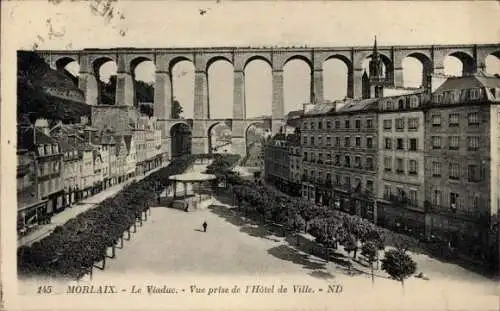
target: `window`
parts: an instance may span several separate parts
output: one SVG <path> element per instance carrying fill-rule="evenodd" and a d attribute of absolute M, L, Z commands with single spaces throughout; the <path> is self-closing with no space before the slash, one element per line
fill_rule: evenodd
<path fill-rule="evenodd" d="M 373 193 L 374 191 L 374 182 L 371 180 L 367 180 L 366 183 L 366 191 L 369 193 Z"/>
<path fill-rule="evenodd" d="M 451 192 L 450 193 L 450 207 L 454 210 L 456 210 L 458 207 L 459 194 Z"/>
<path fill-rule="evenodd" d="M 318 121 L 318 129 L 322 129 L 322 122 L 320 121 Z"/>
<path fill-rule="evenodd" d="M 345 120 L 345 128 L 348 129 L 350 128 L 350 120 Z"/>
<path fill-rule="evenodd" d="M 306 152 L 304 152 L 304 161 L 308 161 L 308 153 Z"/>
<path fill-rule="evenodd" d="M 390 150 L 392 150 L 392 139 L 390 138 L 385 138 L 385 149 Z"/>
<path fill-rule="evenodd" d="M 306 145 L 308 144 L 308 138 L 309 137 L 305 136 L 303 138 L 303 144 Z"/>
<path fill-rule="evenodd" d="M 355 143 L 356 147 L 360 147 L 361 145 L 361 137 L 357 136 L 355 139 Z"/>
<path fill-rule="evenodd" d="M 480 137 L 478 136 L 471 136 L 469 137 L 468 138 L 468 150 L 472 151 L 476 151 L 479 150 L 479 145 Z"/>
<path fill-rule="evenodd" d="M 479 165 L 468 165 L 468 181 L 471 182 L 478 182 L 481 180 L 480 175 Z"/>
<path fill-rule="evenodd" d="M 481 95 L 481 89 L 475 88 L 477 89 L 472 89 L 468 90 L 470 91 L 470 98 L 471 100 L 475 100 L 480 99 Z"/>
<path fill-rule="evenodd" d="M 345 167 L 350 167 L 350 156 L 345 156 L 344 159 L 344 163 Z"/>
<path fill-rule="evenodd" d="M 418 108 L 419 104 L 419 98 L 416 96 L 411 96 L 410 99 L 410 108 Z"/>
<path fill-rule="evenodd" d="M 373 127 L 373 120 L 371 119 L 367 119 L 366 122 L 366 128 L 368 129 L 372 129 Z"/>
<path fill-rule="evenodd" d="M 417 118 L 409 118 L 408 121 L 408 129 L 414 131 L 418 129 L 419 123 L 419 119 Z"/>
<path fill-rule="evenodd" d="M 367 145 L 367 149 L 373 149 L 373 138 L 371 137 L 367 137 L 367 141 L 366 139 Z"/>
<path fill-rule="evenodd" d="M 310 129 L 315 129 L 315 127 L 314 122 L 310 122 Z"/>
<path fill-rule="evenodd" d="M 458 150 L 459 148 L 459 136 L 450 136 L 448 137 L 449 143 L 449 149 L 452 150 Z"/>
<path fill-rule="evenodd" d="M 391 186 L 387 185 L 384 185 L 384 199 L 390 199 L 391 197 Z"/>
<path fill-rule="evenodd" d="M 339 147 L 340 145 L 340 137 L 335 137 L 335 146 Z"/>
<path fill-rule="evenodd" d="M 435 177 L 441 177 L 441 167 L 442 167 L 440 162 L 432 162 L 432 176 Z"/>
<path fill-rule="evenodd" d="M 396 130 L 399 130 L 400 131 L 404 129 L 404 120 L 403 118 L 399 118 L 395 120 L 395 126 Z"/>
<path fill-rule="evenodd" d="M 472 205 L 474 210 L 477 210 L 479 207 L 479 198 L 477 194 L 473 196 L 472 201 Z"/>
<path fill-rule="evenodd" d="M 397 149 L 400 150 L 404 150 L 404 140 L 401 138 L 397 138 Z"/>
<path fill-rule="evenodd" d="M 479 112 L 468 113 L 468 125 L 479 125 Z"/>
<path fill-rule="evenodd" d="M 412 138 L 408 141 L 410 142 L 409 150 L 412 151 L 417 151 L 418 147 L 418 139 L 414 138 Z"/>
<path fill-rule="evenodd" d="M 357 119 L 356 121 L 355 119 L 355 128 L 357 129 L 361 129 L 361 120 Z"/>
<path fill-rule="evenodd" d="M 345 147 L 349 147 L 350 145 L 350 137 L 345 137 L 344 146 Z"/>
<path fill-rule="evenodd" d="M 360 156 L 356 156 L 355 159 L 355 168 L 361 168 L 361 158 Z"/>
<path fill-rule="evenodd" d="M 392 120 L 384 120 L 383 123 L 383 127 L 385 131 L 389 131 L 392 130 Z"/>
<path fill-rule="evenodd" d="M 327 136 L 329 137 L 326 137 L 326 146 L 331 146 L 331 137 Z"/>
<path fill-rule="evenodd" d="M 337 185 L 341 185 L 341 180 L 340 175 L 335 175 L 335 184 Z"/>
<path fill-rule="evenodd" d="M 458 180 L 459 178 L 459 164 L 457 163 L 450 163 L 449 166 L 449 179 Z"/>
<path fill-rule="evenodd" d="M 417 161 L 415 160 L 409 160 L 408 163 L 408 170 L 410 175 L 418 175 L 418 171 L 417 173 L 418 168 Z"/>
<path fill-rule="evenodd" d="M 402 158 L 396 158 L 396 173 L 400 174 L 404 173 L 404 162 Z"/>
<path fill-rule="evenodd" d="M 391 101 L 387 101 L 384 106 L 385 110 L 390 110 L 394 109 L 394 106 L 392 102 Z"/>
<path fill-rule="evenodd" d="M 435 149 L 441 149 L 441 137 L 439 136 L 433 136 L 431 137 L 432 143 L 432 148 Z"/>
<path fill-rule="evenodd" d="M 460 116 L 459 113 L 451 113 L 453 114 L 449 114 L 449 126 L 452 127 L 458 127 L 459 125 L 459 120 Z"/>
<path fill-rule="evenodd" d="M 318 146 L 321 146 L 323 142 L 322 140 L 322 136 L 319 136 L 318 139 Z"/>
<path fill-rule="evenodd" d="M 392 171 L 392 157 L 384 157 L 384 169 L 387 173 L 388 172 Z"/>
<path fill-rule="evenodd" d="M 312 136 L 310 138 L 310 145 L 315 145 L 315 138 L 316 137 Z"/>
<path fill-rule="evenodd" d="M 368 170 L 372 170 L 374 169 L 373 160 L 371 157 L 367 157 L 366 160 L 366 167 Z"/>
<path fill-rule="evenodd" d="M 326 125 L 327 129 L 331 129 L 332 127 L 332 125 L 330 121 L 327 121 Z"/>
<path fill-rule="evenodd" d="M 401 98 L 398 102 L 398 109 L 403 109 L 405 108 L 404 105 L 405 107 L 404 102 Z"/>
<path fill-rule="evenodd" d="M 441 115 L 439 114 L 433 114 L 431 117 L 432 126 L 435 127 L 440 127 L 441 125 Z"/>
<path fill-rule="evenodd" d="M 348 175 L 344 176 L 344 184 L 349 187 L 350 187 L 351 183 L 350 177 L 351 176 Z"/>
<path fill-rule="evenodd" d="M 335 127 L 336 129 L 340 129 L 340 125 L 341 125 L 340 121 L 335 121 Z"/>
<path fill-rule="evenodd" d="M 413 205 L 418 205 L 417 191 L 415 190 L 409 190 L 408 197 L 409 202 Z"/>
<path fill-rule="evenodd" d="M 339 155 L 335 155 L 335 164 L 336 166 L 340 166 L 340 156 Z"/>
<path fill-rule="evenodd" d="M 439 190 L 434 190 L 432 198 L 432 204 L 436 206 L 440 206 L 441 204 L 441 191 Z"/>

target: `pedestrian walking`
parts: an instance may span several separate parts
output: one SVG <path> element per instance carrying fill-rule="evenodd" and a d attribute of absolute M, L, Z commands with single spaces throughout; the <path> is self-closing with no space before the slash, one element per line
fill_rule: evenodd
<path fill-rule="evenodd" d="M 207 222 L 205 221 L 202 225 L 204 232 L 206 232 L 207 228 Z"/>

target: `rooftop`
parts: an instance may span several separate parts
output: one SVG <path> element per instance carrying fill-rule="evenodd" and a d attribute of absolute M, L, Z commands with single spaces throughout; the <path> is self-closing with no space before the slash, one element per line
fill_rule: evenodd
<path fill-rule="evenodd" d="M 57 141 L 52 138 L 44 133 L 43 131 L 38 128 L 34 128 L 33 126 L 22 126 L 18 128 L 17 143 L 17 148 L 22 149 L 32 150 L 36 145 L 43 144 L 57 144 Z"/>
<path fill-rule="evenodd" d="M 447 78 L 445 82 L 440 86 L 436 89 L 435 93 L 439 93 L 454 90 L 458 90 L 476 88 L 500 88 L 500 77 L 486 74 L 482 72 L 476 74 L 458 77 L 451 77 Z"/>

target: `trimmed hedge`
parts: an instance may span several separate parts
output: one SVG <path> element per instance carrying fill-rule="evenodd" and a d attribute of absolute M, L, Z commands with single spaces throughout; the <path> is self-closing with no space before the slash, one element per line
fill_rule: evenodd
<path fill-rule="evenodd" d="M 78 278 L 85 274 L 92 269 L 94 263 L 99 262 L 105 258 L 108 247 L 114 247 L 123 236 L 125 231 L 130 232 L 131 226 L 135 226 L 138 219 L 142 222 L 142 216 L 156 199 L 156 191 L 161 191 L 170 184 L 169 176 L 182 173 L 194 162 L 194 156 L 185 156 L 175 160 L 168 166 L 138 182 L 133 182 L 112 198 L 107 198 L 96 207 L 80 214 L 63 225 L 58 227 L 48 236 L 30 246 L 23 246 L 18 249 L 18 270 L 20 275 L 40 275 L 44 276 Z"/>

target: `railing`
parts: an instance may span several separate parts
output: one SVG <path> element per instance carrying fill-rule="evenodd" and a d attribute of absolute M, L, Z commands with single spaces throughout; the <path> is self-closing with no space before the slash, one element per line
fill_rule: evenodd
<path fill-rule="evenodd" d="M 479 219 L 483 218 L 488 217 L 488 213 L 484 211 L 478 210 L 468 210 L 464 209 L 454 208 L 450 205 L 451 206 L 447 206 L 431 204 L 430 207 L 430 211 L 433 212 L 446 215 L 454 215 L 461 216 L 478 220 Z"/>

